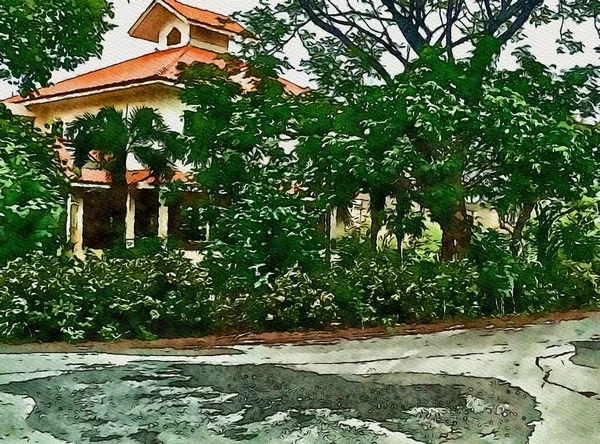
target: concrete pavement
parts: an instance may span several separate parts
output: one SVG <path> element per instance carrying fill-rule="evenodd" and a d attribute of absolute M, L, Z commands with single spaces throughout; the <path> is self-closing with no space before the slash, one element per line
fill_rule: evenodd
<path fill-rule="evenodd" d="M 438 333 L 340 342 L 328 345 L 234 346 L 212 351 L 205 356 L 180 356 L 177 351 L 168 350 L 156 355 L 115 355 L 90 353 L 0 354 L 0 437 L 3 442 L 94 442 L 90 434 L 111 428 L 101 440 L 109 442 L 363 442 L 356 436 L 367 437 L 364 442 L 410 443 L 415 442 L 510 442 L 586 444 L 600 442 L 600 357 L 600 314 L 594 313 L 582 320 L 505 329 L 455 330 Z M 191 426 L 190 411 L 180 412 L 181 404 L 165 406 L 162 413 L 181 419 L 181 430 L 169 434 L 170 422 L 158 431 L 156 421 L 142 426 L 123 420 L 123 433 L 117 433 L 113 423 L 120 421 L 119 417 L 97 411 L 97 401 L 89 394 L 90 387 L 101 390 L 127 393 L 141 383 L 132 375 L 143 374 L 150 382 L 163 373 L 169 376 L 136 395 L 154 405 L 162 399 L 196 400 L 198 391 L 206 391 L 208 386 L 220 394 L 211 397 L 211 409 L 220 411 L 219 415 L 207 416 L 204 426 Z M 45 391 L 50 385 L 57 393 L 66 392 L 97 419 L 107 415 L 93 430 L 82 422 L 80 432 L 62 431 L 60 421 L 37 416 L 60 415 L 56 409 L 39 404 L 51 395 Z M 314 401 L 308 402 L 298 395 L 314 379 L 316 388 L 324 386 L 331 389 L 314 389 Z M 248 377 L 257 380 L 254 390 L 230 381 Z M 82 374 L 79 389 L 69 388 L 67 376 Z M 383 406 L 388 398 L 405 400 L 404 408 Z M 381 399 L 378 405 L 361 392 L 366 386 Z M 249 393 L 234 411 L 232 398 L 245 391 Z M 126 390 L 116 385 L 108 387 L 109 382 L 117 379 L 128 382 Z M 198 411 L 209 411 L 204 397 L 198 404 Z M 69 405 L 56 401 L 60 408 L 69 410 Z M 202 427 L 206 435 L 201 439 L 196 437 Z M 261 393 L 253 399 L 255 387 L 260 387 Z M 177 436 L 186 436 L 187 441 L 177 441 Z M 265 395 L 273 383 L 273 394 Z M 335 397 L 340 413 L 332 403 Z M 222 404 L 214 408 L 217 397 Z M 100 378 L 109 371 L 113 376 Z M 481 424 L 484 419 L 492 425 Z"/>

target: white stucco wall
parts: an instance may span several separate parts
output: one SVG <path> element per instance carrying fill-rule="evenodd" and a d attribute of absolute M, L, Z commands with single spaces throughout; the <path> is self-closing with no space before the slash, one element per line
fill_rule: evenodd
<path fill-rule="evenodd" d="M 137 107 L 150 107 L 157 110 L 171 129 L 181 131 L 183 127 L 182 115 L 185 107 L 179 98 L 179 89 L 165 84 L 152 84 L 141 86 L 131 87 L 124 89 L 79 97 L 46 102 L 28 106 L 29 111 L 35 116 L 35 123 L 39 128 L 56 120 L 60 120 L 67 123 L 86 113 L 96 114 L 102 107 L 112 106 L 125 112 Z"/>
<path fill-rule="evenodd" d="M 190 27 L 189 23 L 183 21 L 174 16 L 171 16 L 170 20 L 167 21 L 162 25 L 163 27 L 159 34 L 159 44 L 158 49 L 163 50 L 168 48 L 167 41 L 167 36 L 174 28 L 178 29 L 181 33 L 181 43 L 175 46 L 180 46 L 189 44 L 191 39 L 190 34 Z"/>
<path fill-rule="evenodd" d="M 116 91 L 43 103 L 29 106 L 27 111 L 35 117 L 35 125 L 41 128 L 58 120 L 62 121 L 65 125 L 86 113 L 95 114 L 104 107 L 113 106 L 125 113 L 140 107 L 150 107 L 156 109 L 170 129 L 179 132 L 183 131 L 183 113 L 186 107 L 179 99 L 179 88 L 162 84 L 149 85 L 133 87 Z M 132 170 L 141 169 L 141 165 L 132 157 L 128 161 L 128 168 Z"/>

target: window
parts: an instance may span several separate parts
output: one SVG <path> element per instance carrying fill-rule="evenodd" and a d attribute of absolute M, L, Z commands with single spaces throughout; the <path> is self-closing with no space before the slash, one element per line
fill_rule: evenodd
<path fill-rule="evenodd" d="M 175 28 L 171 30 L 167 36 L 167 46 L 172 46 L 181 43 L 182 35 L 180 31 Z"/>

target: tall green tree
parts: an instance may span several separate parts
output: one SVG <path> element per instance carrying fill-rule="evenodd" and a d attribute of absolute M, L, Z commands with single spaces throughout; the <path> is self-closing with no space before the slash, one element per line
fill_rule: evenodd
<path fill-rule="evenodd" d="M 285 144 L 295 140 L 293 124 L 293 98 L 276 74 L 277 61 L 266 56 L 250 61 L 242 66 L 233 58 L 224 69 L 211 64 L 198 63 L 186 68 L 180 79 L 186 85 L 181 97 L 187 106 L 184 135 L 187 148 L 186 161 L 193 165 L 198 186 L 209 194 L 203 205 L 203 222 L 210 224 L 210 240 L 205 263 L 216 283 L 242 287 L 266 285 L 278 274 L 297 264 L 306 270 L 319 265 L 323 240 L 317 233 L 317 214 L 310 211 L 310 205 L 298 184 L 302 185 L 296 169 L 296 157 Z"/>
<path fill-rule="evenodd" d="M 14 116 L 1 104 L 0 107 L 0 262 L 13 259 L 35 250 L 41 250 L 55 254 L 64 239 L 64 214 L 66 182 L 57 157 L 53 150 L 55 139 L 34 128 L 28 119 Z"/>
<path fill-rule="evenodd" d="M 74 165 L 80 169 L 90 163 L 107 172 L 111 181 L 112 205 L 115 216 L 116 232 L 125 241 L 125 219 L 124 215 L 128 191 L 127 164 L 129 158 L 133 157 L 148 169 L 150 178 L 154 178 L 158 183 L 173 175 L 173 163 L 178 157 L 178 133 L 170 130 L 156 110 L 146 107 L 136 108 L 126 113 L 113 107 L 106 107 L 94 115 L 88 113 L 77 118 L 68 124 L 66 138 L 73 149 Z"/>
<path fill-rule="evenodd" d="M 540 167 L 533 157 L 534 153 L 550 159 L 546 148 L 576 135 L 579 148 L 588 154 L 591 147 L 573 117 L 581 112 L 592 113 L 598 94 L 594 92 L 595 76 L 580 70 L 568 73 L 560 80 L 553 80 L 554 73 L 530 71 L 524 78 L 517 78 L 534 64 L 525 62 L 515 75 L 503 74 L 505 82 L 500 89 L 495 63 L 509 41 L 524 38 L 523 30 L 528 23 L 542 26 L 557 20 L 564 22 L 556 41 L 559 51 L 579 52 L 583 48 L 568 28 L 570 21 L 596 21 L 597 2 L 547 2 L 543 0 L 454 2 L 420 1 L 410 3 L 388 0 L 335 2 L 331 0 L 288 0 L 274 6 L 264 2 L 253 12 L 242 16 L 262 40 L 249 46 L 273 53 L 282 53 L 289 41 L 297 36 L 304 45 L 308 55 L 303 62 L 321 90 L 340 108 L 325 118 L 346 124 L 331 124 L 327 145 L 342 144 L 349 160 L 358 158 L 350 151 L 362 153 L 359 164 L 365 171 L 363 189 L 371 194 L 375 227 L 385 195 L 394 195 L 404 209 L 394 217 L 399 227 L 406 225 L 411 199 L 416 200 L 443 229 L 442 257 L 446 259 L 466 256 L 472 238 L 473 224 L 468 209 L 469 203 L 484 195 L 503 212 L 507 187 L 496 187 L 494 198 L 479 185 L 503 182 L 502 168 L 518 183 L 514 159 Z M 522 224 L 532 212 L 532 204 L 522 195 L 512 209 L 518 208 L 523 216 L 514 231 L 517 244 Z M 527 143 L 534 141 L 540 115 L 549 124 L 543 129 L 548 136 L 533 146 L 540 148 L 529 156 Z M 554 111 L 547 106 L 553 93 L 549 88 L 557 88 L 560 83 L 569 91 Z M 507 134 L 494 131 L 491 125 L 503 121 Z M 545 109 L 537 110 L 536 93 L 544 96 Z M 489 125 L 480 131 L 480 119 L 489 116 Z M 399 74 L 389 67 L 400 64 L 403 68 Z M 528 107 L 527 112 L 517 106 L 521 101 Z M 515 188 L 509 191 L 513 197 L 520 192 Z M 494 112 L 487 112 L 486 106 L 494 107 Z M 492 165 L 485 155 L 493 155 Z M 565 169 L 577 166 L 571 161 Z M 525 180 L 537 178 L 533 173 Z M 510 146 L 514 156 L 507 155 Z M 399 238 L 403 229 L 397 228 Z"/>
<path fill-rule="evenodd" d="M 9 260 L 33 250 L 55 250 L 62 244 L 64 229 L 65 181 L 52 149 L 56 139 L 54 134 L 45 134 L 35 129 L 31 120 L 14 116 L 5 106 L 0 104 L 0 260 Z M 108 22 L 113 15 L 111 2 L 103 0 L 55 0 L 47 1 L 29 0 L 25 1 L 5 0 L 0 3 L 0 79 L 18 86 L 22 94 L 27 94 L 39 87 L 48 85 L 53 71 L 59 69 L 70 70 L 92 57 L 100 54 L 102 47 L 102 35 L 113 26 Z"/>

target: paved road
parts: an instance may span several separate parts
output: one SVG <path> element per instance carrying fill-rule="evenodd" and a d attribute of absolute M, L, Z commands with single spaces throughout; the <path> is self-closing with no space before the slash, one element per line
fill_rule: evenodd
<path fill-rule="evenodd" d="M 418 442 L 570 444 L 600 442 L 600 314 L 591 314 L 588 319 L 510 329 L 456 330 L 433 334 L 340 342 L 329 345 L 238 346 L 178 357 L 178 351 L 162 350 L 151 356 L 96 354 L 11 354 L 8 347 L 0 357 L 0 441 L 37 443 L 94 442 L 125 443 L 370 443 L 411 443 Z"/>

